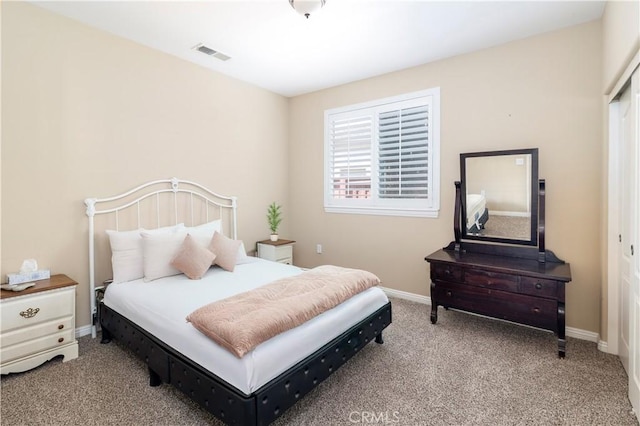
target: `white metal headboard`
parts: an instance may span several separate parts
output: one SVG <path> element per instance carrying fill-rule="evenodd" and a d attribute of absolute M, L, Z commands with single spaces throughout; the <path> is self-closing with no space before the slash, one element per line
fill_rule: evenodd
<path fill-rule="evenodd" d="M 129 213 L 133 211 L 135 218 L 126 224 L 127 229 L 138 229 L 144 226 L 148 228 L 159 227 L 166 223 L 168 219 L 174 224 L 179 223 L 180 219 L 192 226 L 218 218 L 228 216 L 229 228 L 228 232 L 233 239 L 237 239 L 237 197 L 222 196 L 197 183 L 173 178 L 164 180 L 158 180 L 146 183 L 122 194 L 106 198 L 85 198 L 86 214 L 89 219 L 89 275 L 92 329 L 92 337 L 96 337 L 97 304 L 96 299 L 96 278 L 95 239 L 96 235 L 94 219 L 96 215 L 112 215 L 115 219 L 115 229 L 120 231 L 120 216 L 125 212 Z M 150 225 L 149 216 L 155 216 L 155 223 Z M 143 212 L 143 205 L 148 208 Z M 210 208 L 212 212 L 210 218 Z"/>

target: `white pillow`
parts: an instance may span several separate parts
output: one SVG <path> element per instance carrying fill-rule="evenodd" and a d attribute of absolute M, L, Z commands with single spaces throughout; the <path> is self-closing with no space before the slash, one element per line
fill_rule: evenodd
<path fill-rule="evenodd" d="M 254 260 L 252 258 L 247 255 L 245 247 L 243 242 L 241 240 L 241 242 L 236 259 L 236 265 L 240 264 L 249 263 Z"/>
<path fill-rule="evenodd" d="M 173 259 L 179 250 L 187 234 L 184 228 L 175 232 L 163 233 L 151 233 L 144 231 L 140 233 L 142 240 L 144 282 L 146 282 L 169 276 L 177 275 L 181 273 L 178 269 L 171 265 Z"/>
<path fill-rule="evenodd" d="M 213 236 L 214 232 L 221 232 L 221 220 L 219 219 L 204 224 L 192 227 L 187 227 L 185 228 L 188 234 L 199 244 L 204 247 L 208 247 L 209 244 Z"/>
<path fill-rule="evenodd" d="M 113 283 L 125 282 L 143 278 L 144 274 L 143 265 L 142 239 L 140 233 L 143 231 L 151 233 L 158 233 L 173 232 L 179 229 L 184 228 L 184 224 L 176 225 L 150 230 L 141 229 L 130 231 L 123 231 L 107 230 L 106 232 L 109 237 L 112 255 L 112 274 Z"/>

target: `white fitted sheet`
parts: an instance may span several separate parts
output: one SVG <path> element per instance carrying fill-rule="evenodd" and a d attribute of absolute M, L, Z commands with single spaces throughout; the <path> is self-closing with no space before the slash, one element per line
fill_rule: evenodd
<path fill-rule="evenodd" d="M 201 333 L 185 320 L 187 314 L 204 305 L 267 284 L 279 278 L 296 275 L 302 272 L 300 268 L 251 257 L 247 263 L 237 265 L 233 273 L 215 267 L 210 269 L 201 280 L 189 280 L 184 274 L 145 283 L 141 280 L 108 285 L 105 293 L 104 302 L 107 306 L 130 320 L 168 345 L 247 395 L 253 392 L 388 302 L 388 298 L 380 288 L 374 287 L 349 299 L 340 305 L 297 327 L 281 334 L 263 343 L 240 359 Z"/>

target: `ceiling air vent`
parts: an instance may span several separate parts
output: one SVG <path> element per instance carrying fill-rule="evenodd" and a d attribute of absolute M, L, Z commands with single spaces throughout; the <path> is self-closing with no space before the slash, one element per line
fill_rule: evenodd
<path fill-rule="evenodd" d="M 199 44 L 195 46 L 192 48 L 209 56 L 211 56 L 223 61 L 227 61 L 227 60 L 231 59 L 231 57 L 208 47 L 203 44 Z"/>

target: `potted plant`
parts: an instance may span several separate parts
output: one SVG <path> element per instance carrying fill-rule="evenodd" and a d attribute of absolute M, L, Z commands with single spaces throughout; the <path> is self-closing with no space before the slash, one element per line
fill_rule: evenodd
<path fill-rule="evenodd" d="M 271 235 L 270 237 L 271 241 L 278 241 L 278 235 L 277 231 L 279 226 L 282 221 L 281 206 L 274 202 L 269 205 L 267 215 L 268 224 L 271 231 Z"/>

